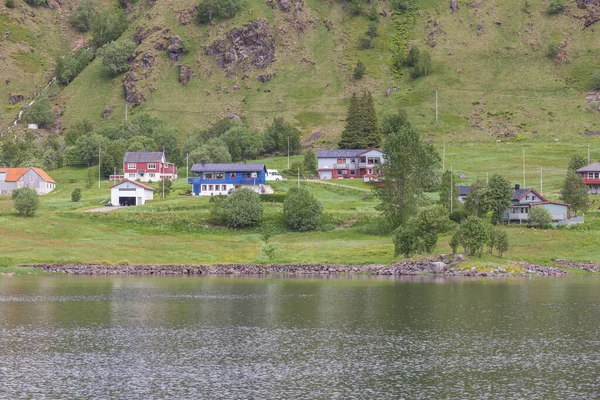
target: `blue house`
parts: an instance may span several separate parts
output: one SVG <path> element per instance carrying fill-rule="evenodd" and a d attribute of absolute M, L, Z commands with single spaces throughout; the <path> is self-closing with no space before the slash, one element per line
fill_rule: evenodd
<path fill-rule="evenodd" d="M 228 195 L 233 189 L 242 188 L 248 188 L 259 193 L 265 193 L 266 166 L 263 164 L 213 164 L 201 163 L 192 165 L 191 172 L 198 175 L 188 179 L 188 183 L 192 185 L 192 194 L 195 196 Z"/>

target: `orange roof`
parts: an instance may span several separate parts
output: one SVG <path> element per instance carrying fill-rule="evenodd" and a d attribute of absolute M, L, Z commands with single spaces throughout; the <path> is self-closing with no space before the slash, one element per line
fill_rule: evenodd
<path fill-rule="evenodd" d="M 33 169 L 41 178 L 47 182 L 54 183 L 56 182 L 43 170 L 39 168 L 9 168 L 7 169 L 1 169 L 0 172 L 5 172 L 7 173 L 5 181 L 8 182 L 15 182 L 19 180 L 29 169 Z"/>
<path fill-rule="evenodd" d="M 155 191 L 156 189 L 153 188 L 140 182 L 128 179 L 126 179 L 110 187 L 111 189 L 115 187 L 124 183 L 128 182 L 141 187 L 145 189 L 151 190 Z"/>

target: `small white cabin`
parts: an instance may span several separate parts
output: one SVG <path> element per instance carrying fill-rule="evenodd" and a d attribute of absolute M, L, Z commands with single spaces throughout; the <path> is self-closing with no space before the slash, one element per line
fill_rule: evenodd
<path fill-rule="evenodd" d="M 125 180 L 111 187 L 111 204 L 114 206 L 131 206 L 142 205 L 149 200 L 153 200 L 153 194 L 155 189 L 140 182 L 129 180 Z"/>

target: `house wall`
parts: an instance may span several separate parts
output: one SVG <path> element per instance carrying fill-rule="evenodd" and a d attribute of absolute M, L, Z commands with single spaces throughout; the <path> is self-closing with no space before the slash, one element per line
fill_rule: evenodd
<path fill-rule="evenodd" d="M 568 218 L 568 206 L 564 205 L 556 204 L 544 204 L 540 206 L 544 207 L 551 213 L 553 222 L 554 221 L 560 221 L 564 220 Z"/>
<path fill-rule="evenodd" d="M 332 170 L 320 170 L 319 173 L 319 179 L 332 179 Z"/>
<path fill-rule="evenodd" d="M 161 180 L 163 176 L 172 179 L 177 179 L 177 168 L 174 164 L 157 162 L 147 163 L 138 162 L 136 163 L 123 163 L 124 178 L 144 182 L 157 182 Z M 155 164 L 155 168 L 149 168 L 150 164 Z M 145 171 L 143 175 L 137 171 Z M 129 164 L 133 164 L 131 169 Z"/>
<path fill-rule="evenodd" d="M 238 172 L 234 171 L 224 172 L 225 176 L 224 179 L 205 179 L 202 172 L 199 177 L 189 178 L 188 183 L 192 184 L 192 194 L 197 196 L 202 195 L 210 196 L 213 195 L 227 195 L 229 190 L 242 187 L 251 189 L 261 193 L 266 182 L 266 177 L 264 169 L 263 171 L 257 172 L 257 178 L 247 177 L 247 172 Z M 232 173 L 236 175 L 232 178 Z"/>
<path fill-rule="evenodd" d="M 153 200 L 153 191 L 139 186 L 134 184 L 130 182 L 125 182 L 121 184 L 112 188 L 111 189 L 111 202 L 113 206 L 120 205 L 119 198 L 122 197 L 136 197 L 136 205 L 142 205 L 149 200 Z"/>

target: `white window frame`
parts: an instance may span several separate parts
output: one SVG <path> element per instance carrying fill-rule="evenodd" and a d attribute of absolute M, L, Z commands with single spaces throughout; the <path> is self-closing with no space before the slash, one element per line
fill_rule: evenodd
<path fill-rule="evenodd" d="M 157 163 L 149 163 L 148 165 L 148 169 L 157 169 L 156 164 Z"/>
<path fill-rule="evenodd" d="M 204 175 L 204 179 L 207 180 L 213 180 L 213 173 L 211 172 L 205 172 Z"/>
<path fill-rule="evenodd" d="M 135 178 L 137 174 L 135 173 L 129 173 L 128 176 L 129 174 L 129 178 Z"/>
<path fill-rule="evenodd" d="M 136 163 L 128 163 L 128 169 L 136 169 Z"/>
<path fill-rule="evenodd" d="M 215 179 L 218 180 L 224 180 L 225 178 L 225 173 L 221 172 L 214 173 L 215 175 Z"/>
<path fill-rule="evenodd" d="M 151 178 L 155 178 L 156 174 L 154 173 L 149 173 L 149 177 Z"/>

